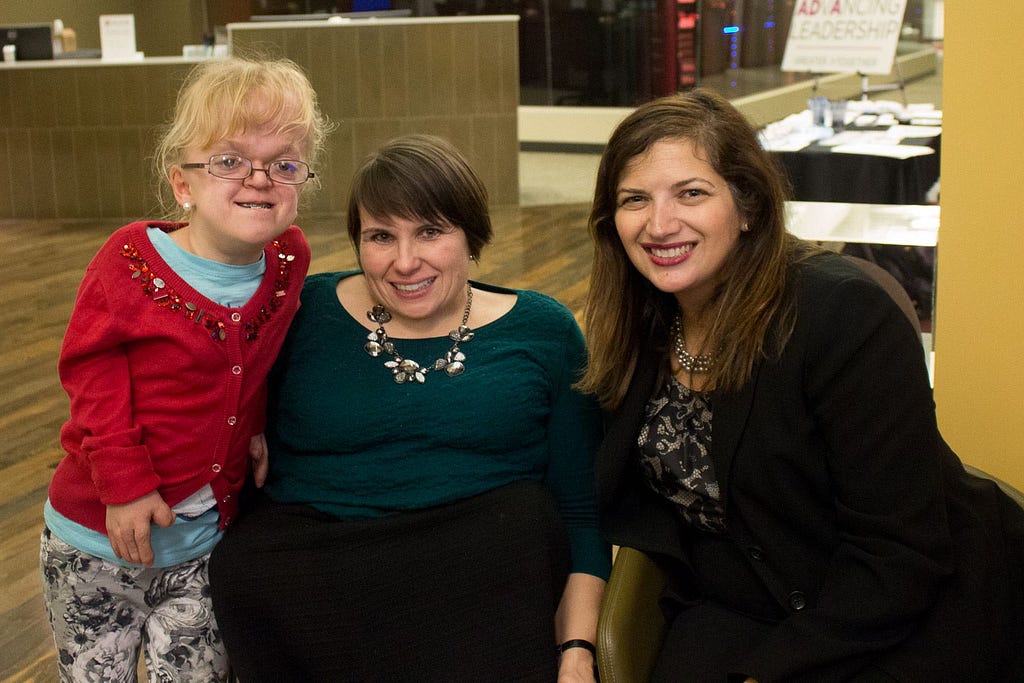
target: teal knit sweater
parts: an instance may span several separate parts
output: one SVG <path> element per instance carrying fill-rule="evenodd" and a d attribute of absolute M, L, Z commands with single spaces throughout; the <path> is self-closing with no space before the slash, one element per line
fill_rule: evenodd
<path fill-rule="evenodd" d="M 476 288 L 515 294 L 519 298 L 511 311 L 494 322 L 475 329 L 475 339 L 460 346 L 467 357 L 465 373 L 454 377 L 431 371 L 425 383 L 397 384 L 383 364 L 390 356 L 370 357 L 363 349 L 368 331 L 347 313 L 336 298 L 336 283 L 353 272 L 310 275 L 302 293 L 302 302 L 271 378 L 268 436 L 271 469 L 265 489 L 276 502 L 307 504 L 338 517 L 365 518 L 430 507 L 473 496 L 523 478 L 543 481 L 550 488 L 569 531 L 573 562 L 572 570 L 607 578 L 610 570 L 610 547 L 598 536 L 594 498 L 593 457 L 601 435 L 600 414 L 595 402 L 571 389 L 586 361 L 583 337 L 571 313 L 554 299 L 534 291 L 506 289 L 475 283 Z M 399 352 L 425 366 L 444 354 L 452 343 L 445 337 L 426 339 L 396 339 Z"/>

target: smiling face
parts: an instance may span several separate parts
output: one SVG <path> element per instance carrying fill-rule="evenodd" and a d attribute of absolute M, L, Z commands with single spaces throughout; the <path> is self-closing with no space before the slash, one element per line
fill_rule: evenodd
<path fill-rule="evenodd" d="M 460 320 L 465 306 L 469 266 L 469 247 L 464 230 L 443 221 L 428 221 L 391 216 L 379 218 L 360 208 L 359 258 L 371 297 L 390 311 L 397 325 L 407 333 L 418 332 L 424 335 L 445 334 Z"/>
<path fill-rule="evenodd" d="M 284 231 L 295 219 L 302 185 L 288 185 L 271 181 L 265 172 L 255 170 L 249 178 L 238 180 L 218 178 L 208 173 L 206 168 L 184 170 L 174 165 L 169 173 L 175 196 L 179 203 L 189 202 L 193 207 L 187 228 L 172 234 L 185 248 L 202 257 L 227 263 L 244 264 L 257 260 L 266 244 Z M 284 159 L 302 160 L 303 156 L 294 139 L 268 128 L 246 131 L 202 149 L 188 148 L 185 162 L 206 162 L 214 154 L 235 154 L 252 160 L 254 169 L 265 169 L 275 160 Z"/>
<path fill-rule="evenodd" d="M 684 139 L 664 139 L 654 143 L 643 153 L 633 158 L 626 166 L 616 188 L 615 227 L 628 258 L 642 275 L 661 291 L 674 294 L 683 308 L 698 311 L 710 299 L 719 281 L 720 272 L 737 245 L 743 221 L 726 181 L 700 155 L 691 141 Z"/>

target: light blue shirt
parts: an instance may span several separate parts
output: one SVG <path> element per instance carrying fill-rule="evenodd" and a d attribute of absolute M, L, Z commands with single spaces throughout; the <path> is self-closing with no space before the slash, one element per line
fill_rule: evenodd
<path fill-rule="evenodd" d="M 170 267 L 175 272 L 193 288 L 209 299 L 227 307 L 243 307 L 255 293 L 260 285 L 266 269 L 265 255 L 261 254 L 260 259 L 251 264 L 240 265 L 228 264 L 203 258 L 182 249 L 166 232 L 156 227 L 148 227 L 147 234 L 157 252 Z"/>

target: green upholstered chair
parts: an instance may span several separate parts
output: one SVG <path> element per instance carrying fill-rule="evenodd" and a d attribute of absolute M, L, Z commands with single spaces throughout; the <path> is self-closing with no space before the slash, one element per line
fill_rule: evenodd
<path fill-rule="evenodd" d="M 635 548 L 621 547 L 617 549 L 611 575 L 604 592 L 597 631 L 597 656 L 600 681 L 604 683 L 646 683 L 649 679 L 668 628 L 658 604 L 659 598 L 667 583 L 668 575 L 650 556 Z"/>
<path fill-rule="evenodd" d="M 856 266 L 864 273 L 876 281 L 890 296 L 901 309 L 913 326 L 919 337 L 921 336 L 922 328 L 918 314 L 912 299 L 903 286 L 894 276 L 881 266 L 871 261 L 860 257 L 844 254 L 843 257 L 849 262 Z"/>
<path fill-rule="evenodd" d="M 975 467 L 965 463 L 964 467 L 967 472 L 975 476 L 991 480 L 995 482 L 1003 492 L 1021 507 L 1024 508 L 1024 493 L 1014 487 L 1006 482 Z"/>

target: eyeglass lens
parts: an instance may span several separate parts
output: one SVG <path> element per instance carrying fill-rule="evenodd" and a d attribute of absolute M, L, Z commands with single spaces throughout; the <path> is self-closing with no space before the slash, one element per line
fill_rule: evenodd
<path fill-rule="evenodd" d="M 254 169 L 251 160 L 237 155 L 214 155 L 209 162 L 209 172 L 215 176 L 227 179 L 243 179 L 249 177 L 255 171 L 265 171 L 273 181 L 288 184 L 302 184 L 310 177 L 309 168 L 305 162 L 288 159 L 281 159 L 273 161 L 264 169 Z"/>

